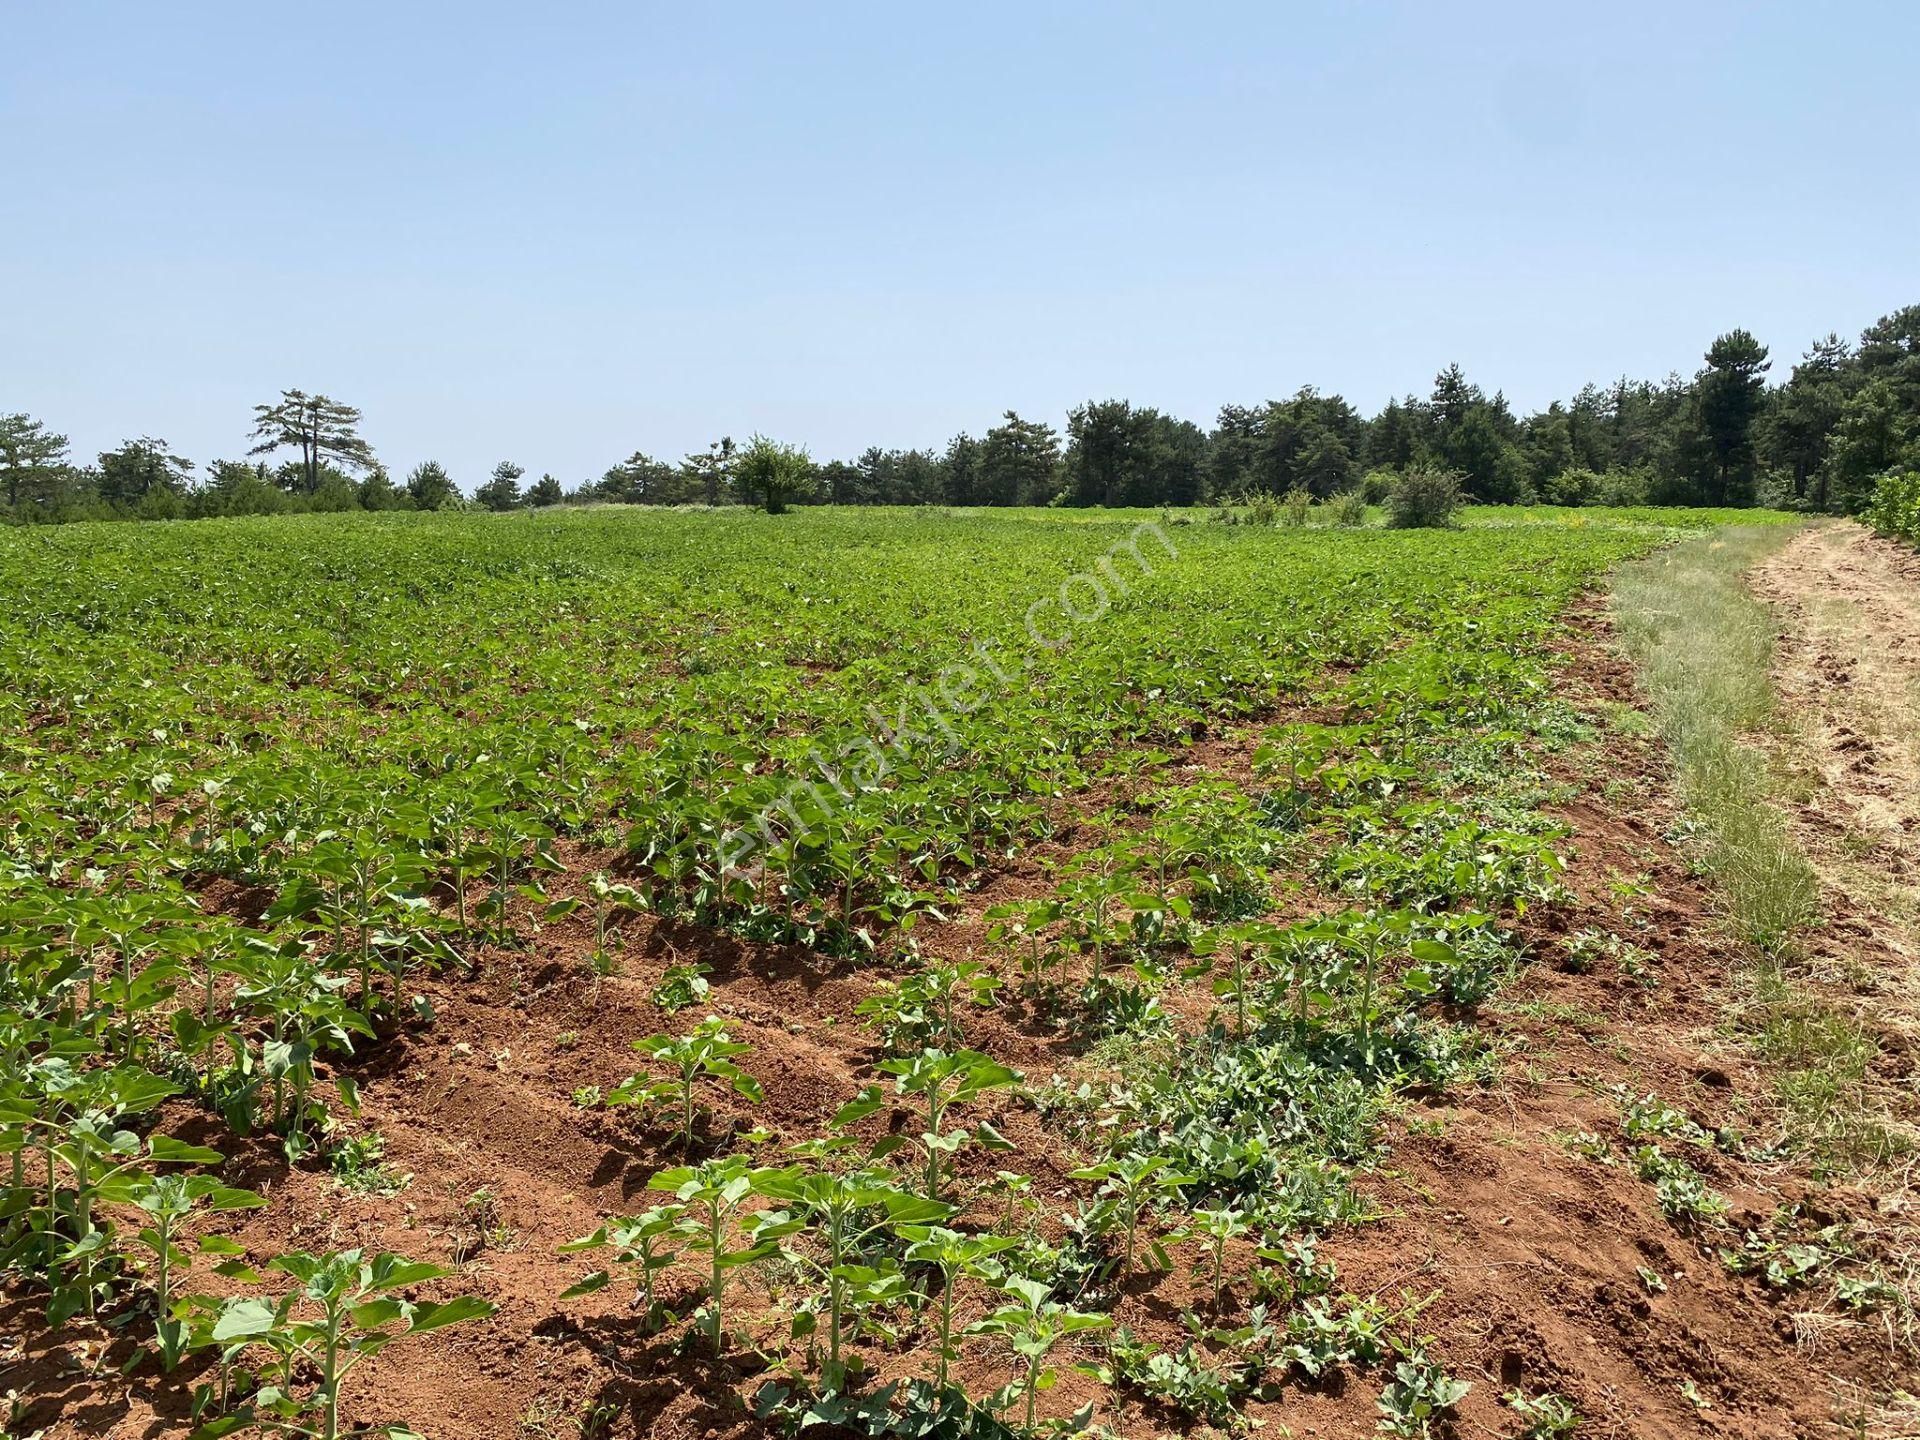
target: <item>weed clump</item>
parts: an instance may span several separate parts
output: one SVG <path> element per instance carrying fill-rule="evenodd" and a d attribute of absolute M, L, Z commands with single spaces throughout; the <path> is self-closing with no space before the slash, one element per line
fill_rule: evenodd
<path fill-rule="evenodd" d="M 1364 490 L 1353 489 L 1338 494 L 1327 501 L 1325 507 L 1328 517 L 1335 526 L 1342 528 L 1356 528 L 1366 524 L 1368 503 Z"/>
<path fill-rule="evenodd" d="M 1408 471 L 1395 482 L 1387 498 L 1391 525 L 1395 528 L 1449 528 L 1463 499 L 1459 475 L 1450 471 L 1415 467 Z"/>

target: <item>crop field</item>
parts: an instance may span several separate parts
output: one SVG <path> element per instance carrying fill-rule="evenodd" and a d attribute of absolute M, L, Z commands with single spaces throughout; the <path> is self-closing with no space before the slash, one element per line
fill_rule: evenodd
<path fill-rule="evenodd" d="M 511 515 L 326 516 L 0 531 L 0 1138 L 5 1154 L 4 1435 L 343 1434 L 398 1427 L 437 1437 L 1182 1434 L 1806 1435 L 1831 1422 L 1835 1383 L 1877 1393 L 1906 1368 L 1907 1292 L 1813 1175 L 1751 1070 L 1703 1055 L 1733 945 L 1602 594 L 1611 573 L 1669 546 L 1772 545 L 1765 511 L 1474 510 L 1457 530 L 1250 528 L 1179 513 L 810 509 L 789 515 L 583 508 Z"/>

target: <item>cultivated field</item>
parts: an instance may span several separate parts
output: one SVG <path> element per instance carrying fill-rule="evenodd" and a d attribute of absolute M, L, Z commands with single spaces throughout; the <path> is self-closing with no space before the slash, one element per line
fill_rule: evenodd
<path fill-rule="evenodd" d="M 1920 616 L 1911 558 L 1849 525 L 1805 531 L 1765 512 L 1485 510 L 1454 531 L 1249 527 L 1160 512 L 652 512 L 615 508 L 490 515 L 321 516 L 0 532 L 0 1137 L 11 1154 L 0 1358 L 9 1436 L 156 1436 L 255 1424 L 321 1435 L 405 1424 L 436 1440 L 480 1437 L 1051 1434 L 1083 1424 L 1131 1438 L 1263 1426 L 1269 1435 L 1910 1435 L 1911 1291 L 1901 1210 L 1904 967 L 1910 961 L 1918 654 L 1881 645 L 1860 719 L 1810 738 L 1796 720 L 1879 633 Z M 1759 688 L 1722 705 L 1710 678 Z"/>

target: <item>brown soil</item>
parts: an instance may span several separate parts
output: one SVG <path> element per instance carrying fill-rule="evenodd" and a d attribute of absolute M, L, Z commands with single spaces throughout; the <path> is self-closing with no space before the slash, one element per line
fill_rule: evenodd
<path fill-rule="evenodd" d="M 1658 745 L 1617 728 L 1561 757 L 1574 901 L 1527 917 L 1536 961 L 1481 1019 L 1502 1054 L 1498 1083 L 1410 1101 L 1389 1123 L 1387 1160 L 1361 1180 L 1381 1218 L 1325 1242 L 1344 1290 L 1421 1308 L 1416 1326 L 1453 1375 L 1473 1382 L 1453 1433 L 1515 1435 L 1522 1427 L 1499 1400 L 1508 1388 L 1570 1395 L 1584 1417 L 1582 1436 L 1798 1436 L 1831 1432 L 1838 1396 L 1912 1386 L 1908 1363 L 1868 1324 L 1796 1313 L 1814 1304 L 1729 1273 L 1716 1254 L 1739 1233 L 1698 1234 L 1675 1225 L 1625 1163 L 1616 1085 L 1678 1105 L 1709 1129 L 1730 1126 L 1767 1138 L 1769 1079 L 1721 1030 L 1721 992 L 1739 957 L 1714 920 L 1710 895 L 1666 837 L 1678 818 Z M 459 1264 L 460 1276 L 431 1289 L 480 1293 L 501 1306 L 495 1319 L 401 1345 L 356 1371 L 345 1392 L 354 1424 L 412 1423 L 436 1440 L 524 1436 L 572 1440 L 584 1409 L 605 1406 L 606 1435 L 696 1440 L 762 1434 L 743 1408 L 766 1367 L 639 1334 L 636 1316 L 614 1292 L 563 1302 L 560 1293 L 589 1267 L 555 1247 L 645 1203 L 646 1177 L 679 1158 L 664 1135 L 623 1113 L 575 1106 L 577 1086 L 612 1087 L 638 1066 L 629 1042 L 695 1016 L 666 1017 L 649 998 L 667 964 L 695 956 L 713 967 L 710 1003 L 755 1050 L 744 1062 L 767 1086 L 763 1106 L 722 1100 L 714 1128 L 770 1128 L 775 1146 L 809 1137 L 869 1078 L 876 1051 L 852 1010 L 882 972 L 643 917 L 624 925 L 621 973 L 596 981 L 585 962 L 592 933 L 577 917 L 545 928 L 525 951 L 485 951 L 479 977 L 429 981 L 437 1022 L 389 1039 L 356 1062 L 367 1128 L 388 1138 L 387 1164 L 412 1180 L 393 1195 L 348 1195 L 325 1173 L 288 1169 L 271 1147 L 222 1138 L 232 1179 L 269 1192 L 273 1205 L 228 1228 L 257 1261 L 285 1248 L 378 1247 Z M 127 1342 L 77 1325 L 50 1335 L 28 1297 L 0 1307 L 0 1383 L 24 1397 L 15 1432 L 54 1439 L 181 1435 L 195 1362 L 164 1383 L 147 1363 L 119 1377 Z M 1802 1202 L 1823 1218 L 1874 1222 L 1873 1200 L 1844 1189 L 1813 1189 L 1793 1169 L 1704 1151 L 1694 1162 L 1735 1205 L 1734 1226 L 1762 1226 L 1779 1205 Z M 1363 1373 L 1314 1388 L 1290 1380 L 1278 1399 L 1249 1407 L 1271 1435 L 1372 1436 L 1381 1375 Z M 1048 1228 L 1084 1189 L 1065 1177 L 1081 1158 L 1025 1104 L 988 1107 L 1019 1155 L 963 1158 L 961 1173 L 983 1178 L 1010 1162 L 1029 1173 Z M 1071 1038 L 1016 1006 L 969 1016 L 969 1040 L 1041 1080 L 1086 1067 Z M 1561 678 L 1565 695 L 1590 714 L 1637 698 L 1598 612 L 1579 617 Z M 1178 1349 L 1180 1312 L 1203 1293 L 1185 1253 L 1171 1273 L 1130 1285 L 1115 1314 L 1139 1336 Z M 952 923 L 917 932 L 935 953 L 985 952 L 982 909 L 1040 886 L 1044 853 L 994 874 Z M 1202 1428 L 1068 1372 L 1047 1403 L 1051 1414 L 1099 1397 L 1097 1422 L 1131 1438 Z M 755 1271 L 728 1297 L 731 1317 L 770 1351 L 784 1351 L 791 1279 Z M 1650 953 L 1645 975 L 1567 968 L 1567 936 L 1589 927 L 1620 935 Z M 895 1352 L 875 1347 L 880 1375 L 926 1373 L 926 1337 L 909 1333 Z M 1244 736 L 1209 738 L 1173 760 L 1231 769 L 1244 760 Z M 975 1346 L 957 1377 L 980 1394 L 1007 1378 L 1003 1359 Z M 1602 1137 L 1613 1163 L 1582 1157 L 1565 1142 L 1576 1131 Z M 213 1134 L 183 1109 L 167 1118 L 184 1132 Z M 671 1296 L 691 1295 L 691 1268 L 670 1276 Z M 569 856 L 575 879 L 611 856 Z M 1646 1292 L 1640 1266 L 1666 1279 L 1664 1293 Z M 1307 903 L 1297 887 L 1276 905 Z"/>
<path fill-rule="evenodd" d="M 1879 919 L 1874 937 L 1840 936 L 1842 955 L 1864 938 L 1878 942 L 1906 970 L 1920 953 L 1920 555 L 1896 541 L 1875 536 L 1857 523 L 1843 522 L 1806 530 L 1755 570 L 1754 592 L 1774 606 L 1784 626 L 1772 677 L 1786 709 L 1788 736 L 1777 750 L 1783 766 L 1801 771 L 1808 787 L 1787 806 L 1802 845 L 1846 908 Z M 1920 985 L 1902 975 L 1902 1010 L 1920 1015 Z"/>

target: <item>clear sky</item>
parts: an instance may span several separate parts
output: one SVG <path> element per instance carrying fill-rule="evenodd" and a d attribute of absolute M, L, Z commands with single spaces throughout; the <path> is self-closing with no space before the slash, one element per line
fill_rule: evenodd
<path fill-rule="evenodd" d="M 1449 360 L 1525 409 L 1610 376 L 1692 372 L 1715 333 L 1745 325 L 1773 347 L 1779 377 L 1814 337 L 1920 301 L 1920 6 L 1845 4 L 910 4 L 172 4 L 0 2 L 0 411 L 26 410 L 71 436 L 80 459 L 131 435 L 155 434 L 199 462 L 244 451 L 251 406 L 287 386 L 323 391 L 362 407 L 367 437 L 395 475 L 431 455 L 469 489 L 502 457 L 577 484 L 637 448 L 671 460 L 719 435 L 763 431 L 830 457 L 981 432 L 1009 407 L 1059 425 L 1076 402 L 1119 395 L 1196 420 L 1314 383 L 1371 411 L 1392 394 L 1424 390 Z"/>

